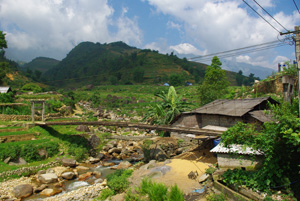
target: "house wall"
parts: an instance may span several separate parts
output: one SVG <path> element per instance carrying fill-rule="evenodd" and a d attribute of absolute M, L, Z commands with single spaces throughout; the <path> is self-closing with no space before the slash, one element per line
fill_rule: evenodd
<path fill-rule="evenodd" d="M 172 126 L 179 127 L 197 128 L 199 128 L 198 117 L 194 114 L 190 115 L 182 115 L 177 121 L 172 124 Z"/>
<path fill-rule="evenodd" d="M 242 118 L 240 117 L 235 117 L 219 115 L 214 115 L 202 114 L 200 118 L 201 118 L 201 120 L 199 126 L 202 127 L 209 125 L 219 126 L 224 127 L 230 127 L 237 123 L 238 121 L 242 121 Z"/>
<path fill-rule="evenodd" d="M 250 170 L 259 169 L 262 165 L 264 158 L 264 156 L 254 156 L 246 155 L 234 154 L 222 153 L 218 153 L 217 155 L 217 159 L 219 168 L 223 169 L 236 168 L 245 168 L 246 170 Z"/>

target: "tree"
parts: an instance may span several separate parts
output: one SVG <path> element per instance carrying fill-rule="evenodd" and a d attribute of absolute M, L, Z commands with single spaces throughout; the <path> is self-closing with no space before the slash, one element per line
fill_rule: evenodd
<path fill-rule="evenodd" d="M 236 81 L 238 86 L 241 86 L 243 83 L 244 75 L 243 77 L 243 73 L 240 69 L 236 75 Z"/>
<path fill-rule="evenodd" d="M 163 91 L 154 95 L 162 99 L 162 101 L 158 103 L 153 106 L 150 106 L 143 119 L 144 121 L 146 120 L 150 122 L 152 124 L 164 124 L 164 125 L 168 124 L 178 115 L 182 112 L 190 109 L 191 104 L 181 100 L 182 98 L 183 97 L 177 95 L 175 88 L 172 85 L 169 89 L 167 94 Z"/>
<path fill-rule="evenodd" d="M 277 189 L 292 188 L 299 199 L 300 195 L 300 183 L 298 182 L 290 186 L 290 184 L 299 178 L 300 164 L 299 156 L 300 150 L 300 119 L 297 112 L 298 101 L 294 101 L 293 106 L 287 103 L 283 103 L 277 106 L 271 105 L 271 114 L 274 121 L 265 123 L 259 132 L 252 124 L 237 123 L 238 124 L 230 128 L 222 134 L 222 142 L 225 146 L 229 146 L 232 144 L 240 144 L 263 152 L 265 157 L 262 168 L 257 171 L 247 171 L 239 170 L 229 171 L 223 175 L 225 183 L 236 185 L 245 185 L 253 189 L 257 189 L 261 191 L 268 191 L 272 189 Z"/>
<path fill-rule="evenodd" d="M 173 74 L 169 76 L 169 84 L 172 86 L 181 86 L 185 84 L 185 81 L 186 79 L 184 74 Z"/>
<path fill-rule="evenodd" d="M 134 81 L 139 83 L 143 82 L 144 78 L 144 70 L 140 68 L 136 68 L 133 72 L 133 79 Z"/>
<path fill-rule="evenodd" d="M 9 65 L 8 62 L 0 62 L 0 84 L 2 84 L 5 82 L 3 81 L 6 76 L 6 72 Z M 7 43 L 5 39 L 5 35 L 1 30 L 0 32 L 0 54 L 1 58 L 4 58 L 5 51 L 2 49 L 7 48 Z"/>
<path fill-rule="evenodd" d="M 0 33 L 0 47 L 1 51 L 5 51 L 2 49 L 7 48 L 7 43 L 5 39 L 5 35 L 1 30 Z"/>
<path fill-rule="evenodd" d="M 227 89 L 229 85 L 229 83 L 225 74 L 225 71 L 221 69 L 222 62 L 221 64 L 221 62 L 217 56 L 214 56 L 212 60 L 211 66 L 208 66 L 205 75 L 203 83 L 199 87 L 199 92 L 201 103 L 202 105 L 213 101 L 219 98 L 220 98 L 227 93 Z"/>

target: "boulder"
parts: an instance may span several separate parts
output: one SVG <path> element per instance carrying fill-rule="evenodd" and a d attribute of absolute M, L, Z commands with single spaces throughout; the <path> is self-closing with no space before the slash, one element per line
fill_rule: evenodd
<path fill-rule="evenodd" d="M 69 172 L 69 169 L 66 167 L 61 166 L 57 166 L 57 167 L 50 168 L 55 172 L 52 173 L 55 173 L 58 177 L 63 176 L 61 175 L 65 172 Z"/>
<path fill-rule="evenodd" d="M 73 172 L 64 172 L 63 174 L 62 172 L 62 176 L 61 174 L 62 178 L 69 180 L 73 179 L 75 177 L 75 173 Z"/>
<path fill-rule="evenodd" d="M 101 178 L 97 179 L 93 182 L 96 184 L 99 183 L 103 183 L 104 180 Z"/>
<path fill-rule="evenodd" d="M 47 188 L 48 189 L 44 189 L 41 193 L 40 191 L 40 195 L 49 196 L 47 197 L 55 195 L 62 192 L 62 190 L 60 189 L 55 189 L 57 188 L 53 189 Z"/>
<path fill-rule="evenodd" d="M 209 177 L 210 175 L 205 173 L 203 174 L 202 174 L 198 180 L 199 183 L 206 181 Z"/>
<path fill-rule="evenodd" d="M 97 171 L 94 171 L 93 174 L 97 179 L 101 177 L 102 173 Z"/>
<path fill-rule="evenodd" d="M 48 157 L 48 154 L 46 150 L 45 149 L 41 149 L 37 151 L 39 152 L 38 153 L 41 158 L 44 159 Z"/>
<path fill-rule="evenodd" d="M 99 158 L 101 160 L 103 157 L 104 159 L 104 154 L 102 153 L 98 153 L 95 158 Z"/>
<path fill-rule="evenodd" d="M 34 189 L 34 193 L 38 193 L 42 191 L 48 187 L 48 185 L 44 184 L 42 184 L 42 185 Z"/>
<path fill-rule="evenodd" d="M 100 162 L 100 159 L 98 158 L 90 157 L 89 160 L 89 162 L 93 164 L 96 163 Z"/>
<path fill-rule="evenodd" d="M 33 187 L 29 184 L 23 184 L 16 186 L 13 190 L 13 192 L 14 196 L 20 199 L 25 198 L 31 195 L 32 195 L 33 191 Z"/>
<path fill-rule="evenodd" d="M 111 166 L 114 166 L 116 164 L 112 162 L 105 162 L 101 165 L 105 167 Z"/>
<path fill-rule="evenodd" d="M 77 166 L 76 168 L 77 172 L 80 172 L 78 173 L 83 172 L 89 170 L 89 168 L 84 166 Z"/>
<path fill-rule="evenodd" d="M 58 181 L 58 178 L 56 174 L 54 173 L 45 173 L 47 174 L 42 174 L 38 176 L 38 179 L 40 182 L 45 184 L 54 183 Z"/>
<path fill-rule="evenodd" d="M 116 153 L 121 153 L 122 149 L 123 148 L 113 148 L 108 151 L 109 154 Z"/>
<path fill-rule="evenodd" d="M 76 167 L 76 160 L 67 158 L 63 158 L 62 161 L 62 165 L 66 167 Z"/>
<path fill-rule="evenodd" d="M 9 157 L 7 158 L 3 161 L 6 165 L 7 164 L 10 162 L 11 158 L 12 157 Z"/>
<path fill-rule="evenodd" d="M 24 160 L 24 159 L 20 157 L 20 158 L 13 162 L 9 162 L 9 165 L 24 165 L 28 163 Z"/>
<path fill-rule="evenodd" d="M 87 172 L 87 173 L 80 175 L 79 174 L 78 180 L 80 181 L 84 181 L 88 178 L 92 176 L 94 174 L 91 172 Z"/>
<path fill-rule="evenodd" d="M 154 144 L 150 145 L 150 159 L 154 159 L 158 161 L 164 161 L 164 160 L 169 158 L 163 149 L 161 149 L 161 147 Z"/>
<path fill-rule="evenodd" d="M 90 132 L 90 130 L 87 125 L 80 125 L 75 128 L 77 131 L 84 132 Z"/>
<path fill-rule="evenodd" d="M 100 138 L 95 135 L 94 133 L 92 136 L 91 134 L 91 136 L 88 140 L 90 144 L 93 148 L 97 148 L 100 144 L 101 142 Z"/>
<path fill-rule="evenodd" d="M 117 169 L 126 169 L 132 166 L 132 164 L 130 162 L 126 161 L 122 161 L 117 167 Z"/>

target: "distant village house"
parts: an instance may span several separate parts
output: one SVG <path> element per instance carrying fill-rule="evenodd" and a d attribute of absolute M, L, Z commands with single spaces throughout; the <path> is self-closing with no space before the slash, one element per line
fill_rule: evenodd
<path fill-rule="evenodd" d="M 12 91 L 11 88 L 12 87 L 6 86 L 0 86 L 0 93 L 7 93 L 11 91 Z"/>

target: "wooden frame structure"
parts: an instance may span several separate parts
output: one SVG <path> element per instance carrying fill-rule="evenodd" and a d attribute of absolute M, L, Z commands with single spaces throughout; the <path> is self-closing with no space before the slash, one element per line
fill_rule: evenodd
<path fill-rule="evenodd" d="M 36 121 L 35 120 L 34 116 L 35 114 L 35 109 L 39 109 L 40 110 L 41 108 L 42 112 L 42 120 L 44 123 L 45 119 L 44 117 L 45 113 L 45 100 L 32 100 L 30 101 L 31 103 L 31 112 L 32 122 Z"/>

